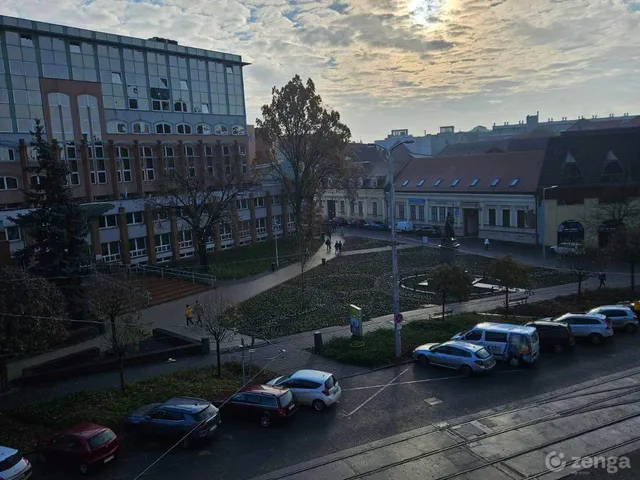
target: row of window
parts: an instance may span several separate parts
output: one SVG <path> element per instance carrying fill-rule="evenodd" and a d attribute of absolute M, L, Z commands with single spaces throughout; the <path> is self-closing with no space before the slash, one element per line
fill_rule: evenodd
<path fill-rule="evenodd" d="M 195 128 L 190 124 L 186 123 L 181 123 L 174 126 L 166 122 L 158 122 L 153 127 L 153 131 L 157 134 L 170 134 L 174 133 L 186 135 L 196 134 L 197 135 L 230 135 L 238 136 L 245 135 L 245 127 L 241 125 L 234 125 L 230 128 L 224 124 L 216 124 L 212 129 L 209 124 L 203 123 L 196 125 Z M 128 122 L 120 121 L 110 121 L 107 125 L 107 131 L 111 134 L 125 134 L 129 133 L 138 134 L 152 134 L 152 129 L 149 123 L 141 121 L 134 122 L 129 126 Z"/>
<path fill-rule="evenodd" d="M 499 177 L 495 177 L 488 186 L 493 187 L 498 185 L 501 179 Z M 468 186 L 471 187 L 475 187 L 479 183 L 480 179 L 478 178 L 473 178 L 470 182 Z M 514 187 L 518 185 L 519 179 L 518 177 L 514 177 L 509 184 L 510 187 Z M 456 178 L 451 182 L 450 187 L 456 187 L 460 182 L 460 178 Z M 434 181 L 432 186 L 436 187 L 440 186 L 443 180 L 439 178 Z M 425 183 L 426 179 L 422 179 L 417 182 L 416 187 L 422 187 Z M 410 180 L 406 180 L 402 182 L 402 187 L 406 187 L 409 186 Z"/>
<path fill-rule="evenodd" d="M 364 215 L 364 205 L 362 200 L 357 202 L 351 202 L 349 206 L 350 208 L 350 214 L 354 216 L 356 209 L 357 205 L 358 215 Z M 372 211 L 372 216 L 379 216 L 378 209 L 378 201 L 371 201 Z M 344 200 L 340 200 L 339 205 L 339 210 L 341 214 L 346 214 L 346 205 Z"/>

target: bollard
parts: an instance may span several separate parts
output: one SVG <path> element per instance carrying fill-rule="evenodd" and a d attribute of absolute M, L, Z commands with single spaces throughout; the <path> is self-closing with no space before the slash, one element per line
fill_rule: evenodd
<path fill-rule="evenodd" d="M 322 258 L 322 265 L 325 265 L 326 263 L 326 258 Z"/>
<path fill-rule="evenodd" d="M 322 348 L 323 344 L 322 333 L 318 331 L 317 331 L 315 332 L 314 333 L 314 346 L 316 351 L 318 351 Z"/>
<path fill-rule="evenodd" d="M 209 354 L 211 350 L 210 347 L 210 340 L 208 337 L 204 337 L 202 338 L 201 339 L 201 350 L 202 354 Z"/>
<path fill-rule="evenodd" d="M 271 266 L 271 270 L 274 271 L 276 270 L 276 264 L 272 262 Z"/>

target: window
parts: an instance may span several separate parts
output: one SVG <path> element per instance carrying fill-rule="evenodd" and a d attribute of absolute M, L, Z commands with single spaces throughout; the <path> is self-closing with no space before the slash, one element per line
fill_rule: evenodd
<path fill-rule="evenodd" d="M 256 233 L 259 234 L 264 234 L 267 232 L 266 225 L 266 218 L 260 218 L 256 219 Z"/>
<path fill-rule="evenodd" d="M 358 213 L 361 217 L 363 214 L 363 203 L 362 201 L 358 201 Z"/>
<path fill-rule="evenodd" d="M 482 331 L 478 330 L 472 330 L 465 335 L 465 340 L 472 341 L 477 341 L 481 339 L 482 337 Z"/>
<path fill-rule="evenodd" d="M 264 199 L 264 197 L 255 197 L 254 200 L 254 204 L 256 208 L 261 208 L 265 206 Z"/>
<path fill-rule="evenodd" d="M 356 203 L 352 202 L 350 204 L 350 215 L 354 215 L 355 213 L 355 204 Z"/>
<path fill-rule="evenodd" d="M 416 220 L 416 205 L 410 205 L 410 220 Z"/>
<path fill-rule="evenodd" d="M 517 227 L 520 228 L 525 228 L 526 226 L 526 211 L 524 210 L 517 210 Z"/>
<path fill-rule="evenodd" d="M 437 207 L 431 207 L 430 210 L 430 216 L 431 214 L 430 221 L 433 222 L 437 222 L 438 220 L 438 211 Z"/>
<path fill-rule="evenodd" d="M 31 35 L 22 34 L 21 36 L 20 34 L 20 45 L 23 47 L 33 47 L 34 45 L 33 43 L 33 39 Z"/>
<path fill-rule="evenodd" d="M 460 181 L 461 180 L 456 178 L 451 184 L 451 187 L 454 187 L 458 185 Z"/>
<path fill-rule="evenodd" d="M 192 247 L 193 243 L 192 230 L 180 230 L 178 233 L 179 249 L 185 248 Z"/>
<path fill-rule="evenodd" d="M 196 128 L 196 134 L 201 135 L 207 135 L 211 134 L 211 128 L 209 125 L 205 124 L 198 124 Z"/>
<path fill-rule="evenodd" d="M 214 165 L 213 148 L 210 146 L 204 146 L 206 172 L 209 176 L 213 176 L 214 174 Z"/>
<path fill-rule="evenodd" d="M 491 187 L 495 187 L 498 184 L 500 179 L 499 178 L 495 178 L 491 183 L 490 185 Z"/>
<path fill-rule="evenodd" d="M 238 149 L 239 155 L 244 156 L 246 156 L 246 149 L 245 145 L 238 145 Z"/>
<path fill-rule="evenodd" d="M 184 152 L 186 165 L 188 169 L 188 176 L 193 179 L 196 175 L 196 163 L 195 151 L 194 147 L 189 145 L 184 145 Z"/>
<path fill-rule="evenodd" d="M 502 212 L 502 226 L 505 227 L 510 227 L 511 225 L 511 210 L 509 209 L 503 209 Z"/>
<path fill-rule="evenodd" d="M 425 208 L 423 205 L 419 205 L 418 208 L 418 218 L 420 221 L 424 221 L 425 219 Z"/>
<path fill-rule="evenodd" d="M 119 241 L 112 241 L 114 242 L 103 243 L 101 244 L 102 250 L 102 260 L 106 263 L 111 263 L 118 262 L 120 259 Z"/>
<path fill-rule="evenodd" d="M 180 80 L 180 86 L 181 90 L 189 90 L 188 86 L 188 82 L 185 80 Z"/>
<path fill-rule="evenodd" d="M 30 185 L 33 187 L 37 186 L 41 184 L 41 176 L 39 175 L 31 175 L 30 178 Z"/>
<path fill-rule="evenodd" d="M 144 222 L 144 212 L 142 211 L 135 211 L 133 212 L 128 212 L 126 215 L 127 223 L 128 225 L 143 224 Z"/>
<path fill-rule="evenodd" d="M 127 133 L 127 124 L 124 122 L 114 121 L 107 123 L 107 132 L 113 134 L 122 134 Z"/>
<path fill-rule="evenodd" d="M 288 216 L 288 221 L 287 223 L 288 227 L 288 231 L 292 231 L 295 230 L 295 218 L 293 213 L 289 213 Z"/>
<path fill-rule="evenodd" d="M 377 201 L 373 201 L 372 204 L 372 214 L 373 216 L 377 216 L 378 214 L 378 203 Z"/>
<path fill-rule="evenodd" d="M 245 133 L 245 129 L 243 126 L 239 125 L 234 125 L 233 127 L 232 125 L 231 134 L 234 135 L 244 135 Z"/>
<path fill-rule="evenodd" d="M 237 202 L 237 206 L 238 210 L 248 210 L 249 208 L 249 206 L 248 199 L 238 199 Z"/>
<path fill-rule="evenodd" d="M 471 187 L 473 187 L 477 185 L 479 181 L 479 179 L 478 178 L 474 178 L 469 185 Z"/>
<path fill-rule="evenodd" d="M 222 152 L 224 159 L 224 164 L 225 174 L 230 175 L 232 170 L 231 168 L 230 151 L 228 146 L 224 145 L 222 147 Z"/>
<path fill-rule="evenodd" d="M 490 226 L 496 226 L 496 209 L 494 208 L 490 208 L 488 211 L 488 222 Z"/>
<path fill-rule="evenodd" d="M 150 126 L 148 123 L 144 122 L 134 122 L 132 126 L 132 132 L 135 134 L 150 134 Z"/>
<path fill-rule="evenodd" d="M 77 42 L 70 42 L 69 45 L 71 54 L 72 53 L 82 54 L 81 53 L 81 43 Z"/>
<path fill-rule="evenodd" d="M 434 182 L 433 186 L 437 187 L 438 186 L 441 184 L 442 180 L 443 179 L 438 179 Z"/>
<path fill-rule="evenodd" d="M 9 190 L 17 190 L 18 188 L 18 179 L 14 177 L 10 177 L 6 176 L 4 177 L 0 177 L 0 191 Z"/>
<path fill-rule="evenodd" d="M 281 199 L 278 195 L 272 197 L 272 205 L 281 205 Z"/>
<path fill-rule="evenodd" d="M 107 182 L 106 164 L 104 156 L 104 149 L 101 142 L 96 142 L 88 147 L 91 170 L 90 175 L 92 184 L 106 184 Z"/>
<path fill-rule="evenodd" d="M 417 187 L 420 187 L 424 185 L 425 181 L 424 179 L 422 180 L 421 180 L 417 183 Z"/>
<path fill-rule="evenodd" d="M 98 220 L 99 228 L 102 229 L 111 228 L 115 228 L 117 225 L 117 215 L 113 214 L 109 215 L 101 215 Z"/>
<path fill-rule="evenodd" d="M 403 204 L 397 204 L 398 218 L 400 219 L 404 219 L 405 217 L 405 205 Z"/>
<path fill-rule="evenodd" d="M 171 250 L 170 233 L 166 233 L 164 234 L 155 234 L 155 247 L 156 253 L 170 252 Z"/>
<path fill-rule="evenodd" d="M 177 133 L 180 134 L 192 134 L 192 126 L 188 124 L 178 124 L 177 127 Z"/>
<path fill-rule="evenodd" d="M 509 186 L 511 187 L 515 187 L 518 183 L 520 178 L 516 177 L 510 182 Z"/>
<path fill-rule="evenodd" d="M 138 100 L 139 99 L 131 98 L 128 101 L 130 111 L 131 110 L 138 110 L 139 107 Z"/>
<path fill-rule="evenodd" d="M 154 160 L 153 151 L 152 147 L 142 146 L 140 148 L 140 157 L 141 163 L 142 177 L 143 181 L 153 181 L 155 178 Z"/>
<path fill-rule="evenodd" d="M 445 222 L 446 218 L 446 208 L 444 207 L 439 207 L 438 210 L 438 216 L 439 222 Z"/>
<path fill-rule="evenodd" d="M 16 226 L 10 226 L 5 228 L 6 239 L 9 241 L 17 241 L 21 240 L 21 236 L 20 227 Z"/>
<path fill-rule="evenodd" d="M 409 184 L 409 180 L 405 180 L 402 184 L 403 187 L 405 187 Z"/>
<path fill-rule="evenodd" d="M 129 239 L 129 252 L 131 258 L 136 258 L 141 257 L 147 255 L 146 244 L 146 237 L 140 237 L 136 238 Z M 135 213 L 141 213 L 140 211 Z"/>
<path fill-rule="evenodd" d="M 170 104 L 168 100 L 152 100 L 152 110 L 157 111 L 170 111 Z"/>
<path fill-rule="evenodd" d="M 16 159 L 16 155 L 14 150 L 10 148 L 4 147 L 0 147 L 0 161 L 15 161 Z"/>
<path fill-rule="evenodd" d="M 111 73 L 112 83 L 115 84 L 122 84 L 122 77 L 120 72 L 113 72 Z"/>
<path fill-rule="evenodd" d="M 178 102 L 174 102 L 174 111 L 177 112 L 188 112 L 187 104 L 185 102 L 179 101 Z"/>
<path fill-rule="evenodd" d="M 217 135 L 228 135 L 228 128 L 226 125 L 222 124 L 218 124 L 214 126 L 214 134 Z"/>
<path fill-rule="evenodd" d="M 506 343 L 507 341 L 507 334 L 502 332 L 496 332 L 486 331 L 485 334 L 485 341 L 487 342 L 491 342 Z"/>
<path fill-rule="evenodd" d="M 155 127 L 156 133 L 161 134 L 171 134 L 171 125 L 167 123 L 157 123 Z"/>
<path fill-rule="evenodd" d="M 173 174 L 175 171 L 175 162 L 174 149 L 169 146 L 163 146 L 163 154 L 165 166 L 165 171 L 169 174 Z"/>

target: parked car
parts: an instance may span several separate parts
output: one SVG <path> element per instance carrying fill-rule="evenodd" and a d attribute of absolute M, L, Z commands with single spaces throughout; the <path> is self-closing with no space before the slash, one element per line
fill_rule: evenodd
<path fill-rule="evenodd" d="M 361 219 L 356 219 L 348 222 L 348 226 L 350 227 L 359 228 L 364 228 L 364 227 L 366 224 L 365 220 Z"/>
<path fill-rule="evenodd" d="M 220 417 L 218 409 L 212 403 L 207 400 L 189 397 L 175 397 L 165 402 L 150 404 L 135 411 L 127 416 L 126 421 L 135 431 L 155 437 L 163 437 L 174 441 L 181 440 L 184 447 L 188 447 L 195 441 L 201 441 L 210 438 L 216 431 L 220 423 Z"/>
<path fill-rule="evenodd" d="M 545 318 L 544 320 L 568 324 L 571 328 L 576 338 L 586 338 L 593 344 L 600 344 L 605 339 L 613 336 L 613 330 L 611 324 L 604 315 L 598 314 L 574 314 L 568 313 L 556 318 Z"/>
<path fill-rule="evenodd" d="M 419 237 L 441 237 L 442 235 L 440 226 L 427 225 L 418 228 L 413 231 Z"/>
<path fill-rule="evenodd" d="M 40 459 L 49 463 L 78 468 L 81 473 L 85 474 L 97 467 L 112 463 L 117 458 L 119 446 L 116 434 L 109 428 L 94 424 L 80 424 L 42 440 L 37 448 Z"/>
<path fill-rule="evenodd" d="M 498 360 L 508 361 L 513 367 L 518 367 L 523 363 L 534 364 L 539 356 L 539 339 L 535 328 L 518 325 L 485 322 L 477 325 L 468 331 L 457 334 L 452 339 L 479 345 L 485 348 Z"/>
<path fill-rule="evenodd" d="M 237 393 L 223 398 L 216 403 L 220 406 L 224 414 L 228 414 L 247 419 L 258 419 L 261 426 L 268 427 L 277 422 L 282 422 L 291 418 L 298 411 L 298 403 L 291 389 L 268 385 L 249 385 Z"/>
<path fill-rule="evenodd" d="M 348 225 L 348 221 L 345 218 L 341 217 L 335 217 L 329 221 L 334 226 L 344 226 Z"/>
<path fill-rule="evenodd" d="M 372 221 L 366 223 L 363 228 L 367 229 L 368 230 L 376 230 L 385 231 L 390 230 L 390 227 L 384 223 L 380 221 Z"/>
<path fill-rule="evenodd" d="M 32 474 L 32 468 L 30 463 L 27 459 L 23 458 L 22 454 L 17 450 L 8 447 L 0 446 L 0 478 L 10 480 L 26 480 L 30 478 Z"/>
<path fill-rule="evenodd" d="M 554 352 L 559 353 L 565 350 L 569 350 L 575 346 L 575 339 L 571 327 L 566 323 L 538 320 L 527 323 L 526 326 L 534 327 L 537 331 L 541 348 L 545 348 L 552 349 Z"/>
<path fill-rule="evenodd" d="M 291 390 L 300 405 L 306 405 L 311 406 L 317 411 L 321 411 L 337 402 L 341 396 L 342 391 L 336 378 L 330 373 L 314 370 L 299 370 L 291 375 L 278 377 L 268 382 L 267 384 L 287 388 Z"/>
<path fill-rule="evenodd" d="M 400 221 L 396 223 L 396 231 L 401 232 L 410 232 L 414 230 L 413 222 L 409 221 Z"/>
<path fill-rule="evenodd" d="M 458 341 L 450 341 L 442 343 L 432 343 L 419 346 L 413 352 L 413 356 L 414 360 L 424 365 L 435 365 L 456 370 L 458 370 L 466 376 L 470 376 L 473 373 L 484 373 L 489 371 L 495 367 L 496 362 L 492 354 L 487 351 L 484 347 L 466 342 Z"/>
<path fill-rule="evenodd" d="M 638 328 L 638 319 L 636 314 L 630 306 L 612 305 L 607 305 L 603 306 L 600 306 L 593 309 L 588 312 L 590 314 L 603 314 L 609 321 L 613 329 L 622 329 L 629 333 L 634 333 Z"/>
<path fill-rule="evenodd" d="M 550 252 L 560 255 L 567 255 L 571 254 L 575 255 L 584 254 L 584 248 L 582 244 L 575 242 L 565 242 L 554 246 L 550 247 Z"/>

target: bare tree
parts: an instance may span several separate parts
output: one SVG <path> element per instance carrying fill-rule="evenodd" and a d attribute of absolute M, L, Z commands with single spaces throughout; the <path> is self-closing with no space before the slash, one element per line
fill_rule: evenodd
<path fill-rule="evenodd" d="M 229 299 L 222 295 L 208 295 L 201 298 L 201 312 L 198 321 L 202 321 L 202 327 L 214 340 L 216 344 L 217 376 L 221 376 L 221 357 L 220 344 L 227 339 L 232 338 L 239 322 L 239 317 L 234 303 Z"/>
<path fill-rule="evenodd" d="M 440 264 L 434 271 L 429 281 L 428 290 L 440 296 L 442 308 L 442 318 L 445 319 L 446 307 L 447 300 L 467 301 L 471 293 L 472 279 L 462 268 L 454 264 Z"/>
<path fill-rule="evenodd" d="M 571 276 L 575 278 L 578 284 L 578 296 L 582 295 L 582 287 L 583 283 L 596 273 L 598 269 L 602 268 L 604 264 L 604 252 L 597 247 L 590 245 L 585 245 L 582 250 L 575 253 L 566 254 L 562 256 L 562 260 Z"/>
<path fill-rule="evenodd" d="M 237 220 L 234 207 L 238 198 L 252 190 L 256 183 L 252 174 L 240 175 L 238 165 L 225 165 L 216 172 L 208 171 L 203 175 L 199 174 L 195 165 L 186 165 L 182 164 L 166 171 L 160 183 L 161 187 L 159 192 L 145 200 L 146 204 L 151 208 L 162 212 L 169 212 L 173 210 L 183 222 L 189 226 L 192 232 L 197 250 L 200 266 L 208 265 L 207 242 L 208 237 L 212 236 L 216 224 L 222 224 L 231 225 Z"/>
<path fill-rule="evenodd" d="M 531 267 L 520 262 L 509 256 L 505 256 L 495 261 L 489 273 L 491 277 L 499 281 L 505 290 L 505 316 L 509 315 L 509 290 L 515 287 L 524 287 L 528 286 Z"/>
<path fill-rule="evenodd" d="M 126 388 L 124 373 L 124 357 L 137 343 L 148 335 L 148 330 L 142 322 L 139 308 L 148 305 L 148 294 L 142 285 L 138 283 L 127 269 L 121 268 L 108 275 L 97 272 L 92 283 L 91 305 L 95 316 L 100 319 L 109 323 L 110 327 L 108 334 L 104 337 L 108 350 L 117 357 L 122 392 L 125 392 Z"/>

